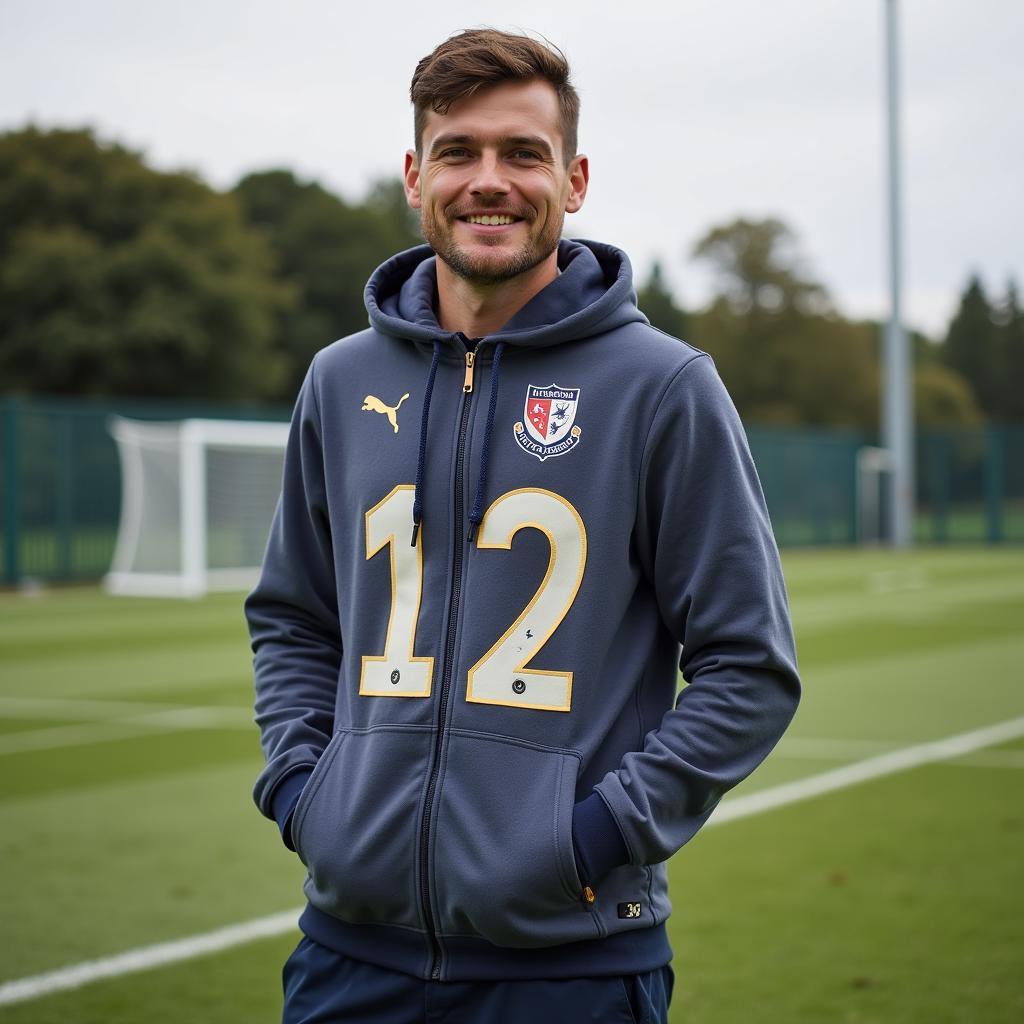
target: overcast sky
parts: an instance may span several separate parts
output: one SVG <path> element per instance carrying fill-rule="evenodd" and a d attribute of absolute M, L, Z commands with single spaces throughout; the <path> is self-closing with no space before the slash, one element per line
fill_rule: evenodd
<path fill-rule="evenodd" d="M 885 203 L 883 0 L 622 0 L 558 5 L 551 0 L 399 2 L 188 0 L 170 3 L 111 0 L 0 0 L 0 127 L 93 125 L 102 135 L 141 150 L 159 168 L 190 168 L 223 189 L 249 171 L 284 166 L 354 199 L 377 177 L 398 173 L 412 134 L 408 86 L 416 61 L 459 28 L 486 25 L 545 34 L 568 53 L 582 100 L 580 146 L 591 158 L 591 189 L 584 209 L 568 221 L 568 233 L 616 243 L 628 251 L 641 281 L 659 257 L 682 303 L 693 307 L 707 297 L 708 280 L 688 253 L 707 228 L 739 216 L 779 216 L 798 231 L 807 265 L 849 314 L 883 316 L 888 308 Z M 976 269 L 996 291 L 1011 273 L 1024 285 L 1024 0 L 901 0 L 906 305 L 908 322 L 934 334 L 943 331 L 969 272 Z"/>

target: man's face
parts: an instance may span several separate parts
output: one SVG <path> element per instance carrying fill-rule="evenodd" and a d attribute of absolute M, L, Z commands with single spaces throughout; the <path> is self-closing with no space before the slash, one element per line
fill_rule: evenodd
<path fill-rule="evenodd" d="M 421 140 L 421 159 L 411 150 L 406 156 L 405 185 L 410 206 L 420 210 L 424 239 L 454 272 L 473 283 L 492 284 L 512 279 L 543 262 L 557 248 L 566 212 L 574 212 L 582 206 L 588 179 L 587 157 L 577 155 L 566 168 L 563 156 L 557 94 L 549 82 L 534 80 L 497 85 L 454 103 L 445 115 L 429 111 Z"/>

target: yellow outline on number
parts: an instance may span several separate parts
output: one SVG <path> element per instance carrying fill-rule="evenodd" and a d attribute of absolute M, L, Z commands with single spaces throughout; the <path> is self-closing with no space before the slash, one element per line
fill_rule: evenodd
<path fill-rule="evenodd" d="M 363 690 L 367 663 L 384 663 L 395 660 L 388 655 L 391 649 L 392 631 L 398 603 L 396 564 L 397 541 L 394 532 L 387 534 L 378 546 L 371 550 L 370 531 L 370 519 L 376 511 L 394 499 L 396 494 L 403 491 L 414 493 L 414 485 L 397 485 L 382 499 L 366 512 L 364 516 L 366 559 L 370 560 L 387 545 L 390 549 L 391 602 L 383 656 L 362 656 L 359 689 L 359 695 L 375 697 L 430 697 L 432 689 L 434 658 L 430 656 L 416 657 L 413 653 L 423 587 L 423 568 L 422 531 L 417 538 L 416 549 L 417 566 L 416 579 L 417 590 L 411 618 L 407 664 L 426 664 L 428 668 L 428 677 L 426 689 L 422 691 L 393 691 Z"/>
<path fill-rule="evenodd" d="M 485 654 L 468 671 L 466 700 L 470 702 L 539 710 L 569 712 L 571 708 L 573 673 L 553 670 L 526 669 L 526 665 L 537 655 L 559 626 L 574 602 L 581 585 L 587 559 L 587 538 L 585 525 L 579 513 L 568 500 L 552 491 L 541 488 L 519 488 L 502 495 L 489 506 L 477 534 L 477 548 L 503 549 L 510 550 L 516 533 L 525 528 L 535 528 L 547 537 L 550 548 L 549 563 L 543 579 L 528 605 Z M 572 515 L 578 524 L 581 546 L 576 579 L 565 605 L 550 627 L 526 656 L 517 662 L 514 672 L 529 672 L 536 675 L 563 678 L 567 684 L 565 705 L 537 704 L 481 698 L 473 695 L 474 675 L 516 631 L 539 600 L 554 573 L 558 552 L 557 542 L 549 527 L 532 520 L 514 524 L 505 539 L 492 542 L 484 542 L 488 520 L 501 503 L 519 494 L 545 495 L 561 503 Z"/>

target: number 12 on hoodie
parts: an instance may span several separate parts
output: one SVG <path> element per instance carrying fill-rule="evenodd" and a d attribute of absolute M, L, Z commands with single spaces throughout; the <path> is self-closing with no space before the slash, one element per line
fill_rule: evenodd
<path fill-rule="evenodd" d="M 520 488 L 501 495 L 488 508 L 476 536 L 477 548 L 510 550 L 515 533 L 524 528 L 537 529 L 547 537 L 550 550 L 548 568 L 534 596 L 508 628 L 467 672 L 466 701 L 551 711 L 570 711 L 573 672 L 525 668 L 558 628 L 574 601 L 582 581 L 587 555 L 586 529 L 578 512 L 564 497 L 542 488 Z M 389 551 L 391 576 L 391 607 L 383 655 L 362 657 L 359 694 L 370 696 L 430 697 L 435 659 L 412 654 L 422 593 L 423 567 L 422 530 L 414 547 L 397 539 L 406 537 L 412 517 L 414 486 L 400 484 L 365 514 L 366 559 L 374 558 L 385 546 Z"/>

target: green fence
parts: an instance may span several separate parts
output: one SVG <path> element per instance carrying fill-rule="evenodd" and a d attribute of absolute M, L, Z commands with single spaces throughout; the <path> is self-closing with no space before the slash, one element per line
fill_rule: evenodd
<path fill-rule="evenodd" d="M 0 399 L 0 508 L 3 548 L 0 582 L 13 585 L 26 580 L 95 580 L 107 572 L 113 551 L 120 507 L 120 471 L 116 447 L 106 427 L 111 414 L 151 420 L 173 420 L 191 417 L 285 420 L 290 410 L 282 408 L 228 407 L 181 403 L 18 399 Z M 922 542 L 1024 542 L 1024 425 L 1009 427 L 922 433 L 918 438 L 916 538 Z M 857 452 L 874 440 L 856 432 L 749 429 L 749 437 L 779 543 L 786 546 L 852 544 L 859 541 Z"/>
<path fill-rule="evenodd" d="M 918 514 L 916 538 L 937 543 L 1024 541 L 1024 424 L 1009 427 L 927 433 L 920 438 L 918 444 Z"/>
<path fill-rule="evenodd" d="M 211 406 L 207 404 L 157 401 L 117 402 L 0 398 L 0 517 L 3 547 L 0 581 L 9 585 L 32 579 L 72 581 L 98 579 L 108 571 L 114 548 L 121 501 L 120 469 L 117 448 L 108 430 L 108 419 L 115 414 L 143 420 L 176 420 L 189 417 L 284 420 L 290 412 L 284 408 Z"/>
<path fill-rule="evenodd" d="M 852 544 L 858 541 L 856 454 L 866 442 L 861 435 L 851 432 L 801 429 L 775 430 L 748 427 L 748 438 L 764 491 L 778 543 L 786 546 Z"/>

